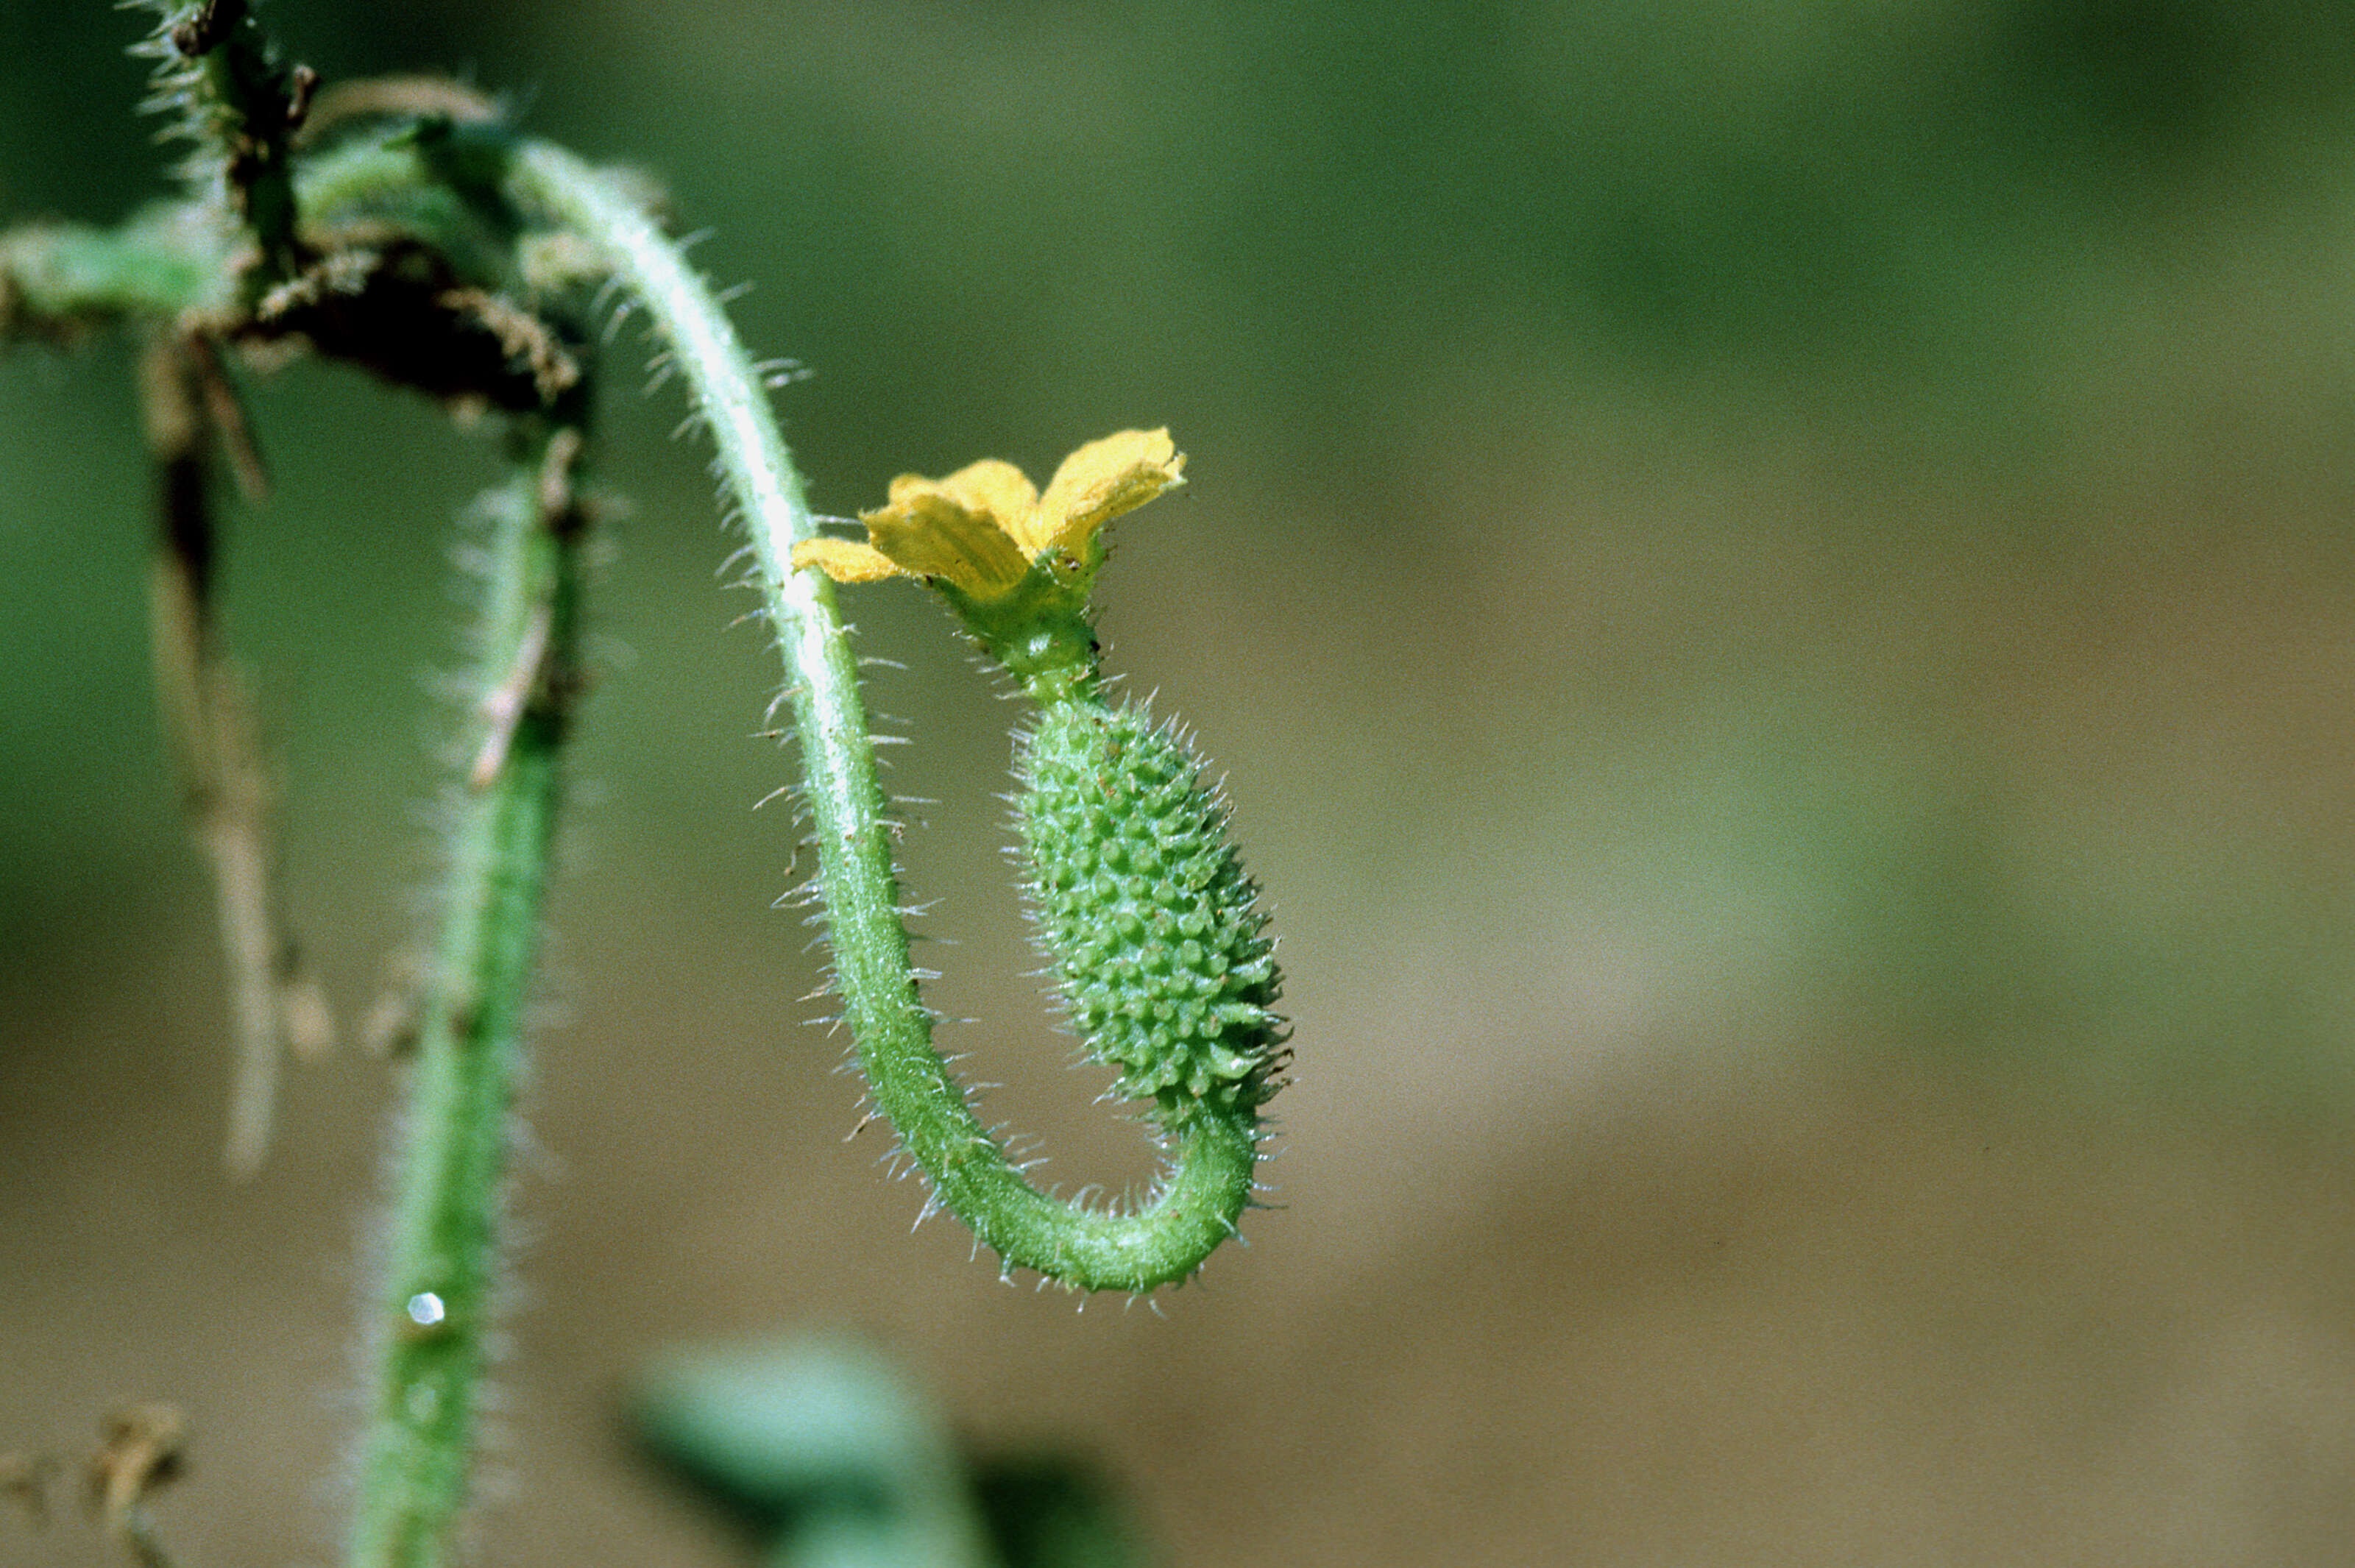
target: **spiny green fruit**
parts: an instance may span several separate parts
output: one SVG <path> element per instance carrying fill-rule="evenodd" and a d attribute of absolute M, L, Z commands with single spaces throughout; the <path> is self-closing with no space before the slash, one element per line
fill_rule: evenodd
<path fill-rule="evenodd" d="M 1224 804 L 1199 780 L 1202 764 L 1180 739 L 1132 704 L 1110 708 L 1087 696 L 1047 704 L 1018 751 L 1017 815 L 1039 944 L 1050 960 L 1071 1020 L 1096 1058 L 1120 1068 L 1117 1093 L 1153 1103 L 1162 1125 L 1179 1126 L 1203 1108 L 1226 1115 L 1250 1112 L 1270 1096 L 1284 1024 L 1270 1008 L 1281 987 L 1256 890 L 1227 838 Z"/>

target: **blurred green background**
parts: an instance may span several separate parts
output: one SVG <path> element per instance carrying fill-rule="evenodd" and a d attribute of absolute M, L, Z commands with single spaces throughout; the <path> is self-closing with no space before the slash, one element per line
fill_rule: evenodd
<path fill-rule="evenodd" d="M 1102 593 L 1114 666 L 1199 729 L 1279 917 L 1299 1051 L 1274 1211 L 1156 1317 L 1003 1289 L 878 1161 L 812 1007 L 786 817 L 747 809 L 784 777 L 757 731 L 776 666 L 713 573 L 729 550 L 672 395 L 638 399 L 628 336 L 612 359 L 606 470 L 634 504 L 600 591 L 608 670 L 589 709 L 520 1210 L 528 1218 L 493 1560 L 728 1562 L 742 1548 L 632 1465 L 612 1412 L 628 1371 L 676 1338 L 847 1325 L 902 1360 L 976 1445 L 1069 1441 L 1103 1457 L 1179 1563 L 2342 1563 L 2355 1549 L 2355 7 L 2275 0 L 1878 0 L 1850 4 L 824 4 L 280 0 L 281 35 L 328 77 L 448 67 L 515 96 L 536 132 L 658 172 L 751 343 L 813 370 L 778 400 L 821 510 L 874 505 L 890 475 L 1004 455 L 1035 473 L 1112 428 L 1168 423 L 1190 456 L 1188 491 L 1121 524 Z M 388 1074 L 350 1056 L 293 1081 L 277 1161 L 251 1189 L 218 1174 L 226 1029 L 207 886 L 179 826 L 145 680 L 144 486 L 123 346 L 0 359 L 0 1443 L 68 1447 L 113 1402 L 176 1396 L 197 1410 L 198 1473 L 165 1520 L 196 1564 L 316 1558 L 332 1536 L 344 1358 Z M 234 524 L 228 603 L 283 759 L 291 909 L 346 1013 L 363 1009 L 423 896 L 436 670 L 452 659 L 447 517 L 491 471 L 432 411 L 313 366 L 254 389 L 278 495 Z M 1006 707 L 919 593 L 849 593 L 878 706 L 909 732 L 890 781 L 922 804 L 904 848 L 956 1048 L 1068 1183 L 1135 1179 L 1146 1157 L 1045 1023 L 1000 857 Z M 123 13 L 0 0 L 0 213 L 108 221 L 163 189 Z M 0 1519 L 0 1563 L 101 1550 Z"/>

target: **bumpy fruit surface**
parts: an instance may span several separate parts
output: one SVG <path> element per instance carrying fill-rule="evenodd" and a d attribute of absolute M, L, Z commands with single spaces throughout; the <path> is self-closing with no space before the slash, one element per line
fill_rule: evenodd
<path fill-rule="evenodd" d="M 1270 1074 L 1284 1027 L 1270 1008 L 1281 987 L 1257 893 L 1227 838 L 1225 807 L 1199 781 L 1200 763 L 1183 742 L 1136 708 L 1082 699 L 1047 704 L 1018 757 L 1018 816 L 1039 945 L 1050 959 L 1071 1020 L 1095 1057 L 1120 1069 L 1116 1093 L 1153 1103 L 1164 1125 L 1180 1125 L 1200 1108 L 1247 1113 L 1273 1093 Z"/>

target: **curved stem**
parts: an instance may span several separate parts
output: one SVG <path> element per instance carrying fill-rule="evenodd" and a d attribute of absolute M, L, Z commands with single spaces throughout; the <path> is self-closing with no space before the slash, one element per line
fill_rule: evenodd
<path fill-rule="evenodd" d="M 524 143 L 514 152 L 508 183 L 516 200 L 599 244 L 666 342 L 717 449 L 724 485 L 751 540 L 761 591 L 786 670 L 786 697 L 796 722 L 837 986 L 873 1094 L 944 1204 L 1011 1268 L 1028 1267 L 1076 1288 L 1144 1291 L 1187 1277 L 1234 1228 L 1251 1196 L 1257 1157 L 1255 1125 L 1198 1118 L 1170 1132 L 1170 1164 L 1151 1200 L 1124 1214 L 1071 1203 L 1039 1191 L 1015 1168 L 932 1047 L 900 920 L 888 819 L 850 650 L 829 583 L 816 571 L 790 568 L 791 548 L 816 531 L 758 373 L 713 293 L 647 215 L 580 159 L 546 144 Z"/>
<path fill-rule="evenodd" d="M 577 432 L 559 428 L 484 505 L 491 525 L 474 686 L 479 696 L 474 758 L 451 842 L 442 934 L 412 1067 L 385 1266 L 371 1309 L 381 1339 L 361 1461 L 360 1491 L 347 1560 L 352 1568 L 435 1568 L 449 1558 L 453 1523 L 466 1501 L 477 1390 L 494 1326 L 510 1111 L 523 1060 L 523 1038 L 560 791 L 560 762 L 577 677 L 574 662 L 581 572 L 580 512 L 570 500 L 569 465 L 580 444 Z"/>

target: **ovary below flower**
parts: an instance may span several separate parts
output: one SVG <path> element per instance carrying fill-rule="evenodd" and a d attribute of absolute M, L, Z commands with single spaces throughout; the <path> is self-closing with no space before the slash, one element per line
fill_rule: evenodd
<path fill-rule="evenodd" d="M 892 480 L 886 507 L 859 514 L 869 533 L 868 543 L 826 538 L 794 545 L 790 560 L 794 568 L 815 566 L 839 582 L 866 582 L 894 576 L 917 576 L 980 609 L 1014 598 L 1038 569 L 1082 598 L 1102 556 L 1101 529 L 1112 520 L 1181 484 L 1184 461 L 1166 430 L 1121 432 L 1081 447 L 1063 461 L 1042 496 L 1015 465 L 985 459 L 938 480 L 908 474 Z"/>

